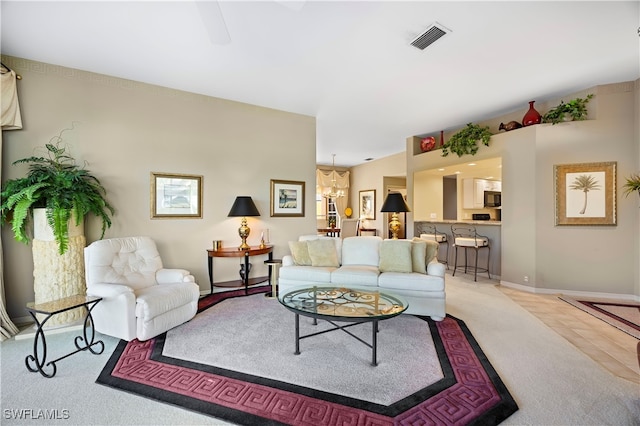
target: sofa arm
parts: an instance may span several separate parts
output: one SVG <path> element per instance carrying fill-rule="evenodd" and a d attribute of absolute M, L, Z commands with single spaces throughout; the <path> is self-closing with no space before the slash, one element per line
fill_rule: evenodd
<path fill-rule="evenodd" d="M 444 277 L 445 275 L 445 265 L 441 263 L 434 259 L 429 263 L 427 265 L 427 275 L 430 275 Z"/>
<path fill-rule="evenodd" d="M 191 275 L 189 271 L 182 269 L 165 269 L 167 268 L 156 271 L 156 280 L 158 284 L 162 284 L 182 282 L 195 282 L 195 279 L 193 275 Z"/>
<path fill-rule="evenodd" d="M 282 266 L 291 266 L 295 265 L 295 263 L 292 256 L 290 255 L 284 255 L 282 259 Z"/>

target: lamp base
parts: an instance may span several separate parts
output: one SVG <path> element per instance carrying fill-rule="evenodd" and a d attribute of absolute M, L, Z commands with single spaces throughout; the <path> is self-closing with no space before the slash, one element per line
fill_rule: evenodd
<path fill-rule="evenodd" d="M 393 212 L 395 213 L 392 213 L 391 219 L 389 223 L 389 228 L 392 234 L 391 240 L 392 239 L 398 239 L 398 234 L 400 227 L 400 222 L 398 218 L 398 213 Z"/>
<path fill-rule="evenodd" d="M 247 225 L 247 221 L 246 217 L 243 217 L 240 228 L 238 229 L 238 233 L 242 240 L 242 241 L 241 245 L 237 248 L 240 250 L 246 250 L 250 249 L 250 247 L 247 243 L 246 241 L 250 233 L 250 229 Z"/>

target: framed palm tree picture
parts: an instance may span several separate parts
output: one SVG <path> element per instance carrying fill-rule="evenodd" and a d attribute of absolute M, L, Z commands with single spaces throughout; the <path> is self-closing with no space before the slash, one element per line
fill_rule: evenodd
<path fill-rule="evenodd" d="M 599 162 L 597 163 L 587 163 L 554 165 L 555 194 L 555 225 L 617 225 L 616 216 L 616 162 Z"/>

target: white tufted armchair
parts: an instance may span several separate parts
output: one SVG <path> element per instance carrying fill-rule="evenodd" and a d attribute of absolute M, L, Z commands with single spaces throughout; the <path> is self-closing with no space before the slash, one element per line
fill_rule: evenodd
<path fill-rule="evenodd" d="M 84 249 L 87 295 L 104 297 L 92 311 L 95 328 L 98 332 L 130 341 L 136 339 L 143 341 L 158 335 L 193 318 L 196 314 L 199 295 L 199 288 L 189 271 L 182 269 L 164 269 L 154 241 L 148 237 L 127 237 L 101 240 L 94 242 Z"/>

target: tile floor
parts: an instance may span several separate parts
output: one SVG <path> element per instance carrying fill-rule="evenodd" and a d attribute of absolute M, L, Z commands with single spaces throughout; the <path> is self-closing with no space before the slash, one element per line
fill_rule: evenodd
<path fill-rule="evenodd" d="M 640 372 L 638 348 L 638 340 L 622 331 L 587 313 L 559 299 L 557 295 L 532 294 L 503 286 L 497 285 L 499 289 L 513 300 L 538 318 L 549 327 L 562 336 L 584 353 L 600 364 L 611 373 L 629 381 L 640 384 Z"/>

